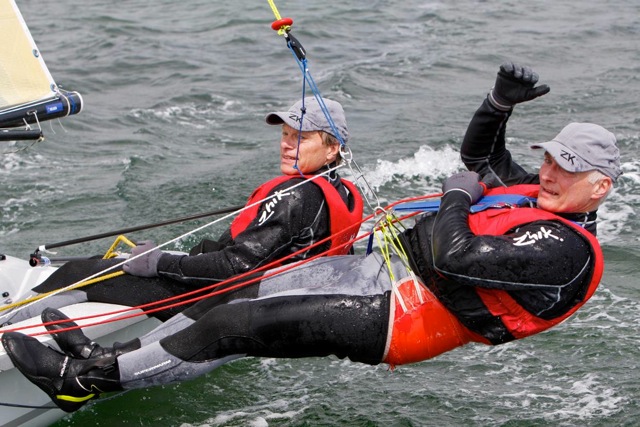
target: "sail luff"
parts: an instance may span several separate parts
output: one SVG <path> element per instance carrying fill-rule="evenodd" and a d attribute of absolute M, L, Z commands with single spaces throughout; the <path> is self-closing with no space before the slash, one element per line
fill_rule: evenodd
<path fill-rule="evenodd" d="M 0 110 L 13 106 L 48 98 L 56 95 L 57 87 L 42 57 L 14 0 L 0 0 L 0 49 Z"/>

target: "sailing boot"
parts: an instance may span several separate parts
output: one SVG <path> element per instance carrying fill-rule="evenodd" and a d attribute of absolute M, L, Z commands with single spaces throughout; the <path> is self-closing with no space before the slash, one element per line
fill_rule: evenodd
<path fill-rule="evenodd" d="M 111 348 L 107 347 L 102 347 L 85 336 L 81 329 L 74 329 L 58 333 L 53 333 L 52 336 L 62 351 L 68 355 L 77 358 L 89 359 L 89 358 L 117 356 L 140 348 L 140 341 L 136 338 L 125 343 L 115 342 Z M 47 308 L 41 313 L 41 318 L 47 330 L 53 332 L 63 329 L 77 327 L 78 325 L 57 309 Z M 50 322 L 59 322 L 54 324 L 46 324 Z"/>
<path fill-rule="evenodd" d="M 7 332 L 2 335 L 2 343 L 7 353 L 16 367 L 28 379 L 44 391 L 59 408 L 66 412 L 73 412 L 77 410 L 90 400 L 98 397 L 101 392 L 123 391 L 119 377 L 119 369 L 115 357 L 111 357 L 96 359 L 75 359 L 61 353 L 41 343 L 35 338 L 16 332 Z"/>

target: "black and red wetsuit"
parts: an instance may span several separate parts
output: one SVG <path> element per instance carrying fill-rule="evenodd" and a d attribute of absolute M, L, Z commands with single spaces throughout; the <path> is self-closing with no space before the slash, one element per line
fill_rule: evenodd
<path fill-rule="evenodd" d="M 603 261 L 601 250 L 595 236 L 579 225 L 557 215 L 532 207 L 492 209 L 469 215 L 469 201 L 467 195 L 448 194 L 443 200 L 441 208 L 437 215 L 428 217 L 407 233 L 420 277 L 441 302 L 471 331 L 479 335 L 492 344 L 499 344 L 540 332 L 560 322 L 570 315 L 592 295 L 602 275 Z M 490 191 L 490 195 L 500 192 L 537 196 L 538 185 L 519 185 Z"/>
<path fill-rule="evenodd" d="M 249 271 L 298 251 L 334 234 L 334 239 L 288 259 L 287 263 L 296 261 L 337 248 L 336 254 L 349 253 L 350 247 L 339 248 L 340 243 L 345 243 L 357 234 L 363 211 L 363 200 L 354 185 L 336 176 L 329 180 L 320 177 L 295 187 L 306 179 L 299 176 L 280 176 L 258 187 L 249 199 L 247 206 L 272 195 L 276 196 L 243 212 L 235 219 L 230 228 L 220 239 L 220 249 L 193 256 L 163 254 L 158 263 L 158 274 L 182 282 L 198 285 L 207 285 Z"/>
<path fill-rule="evenodd" d="M 363 199 L 352 183 L 333 173 L 329 176 L 319 176 L 301 185 L 307 179 L 300 176 L 280 176 L 261 185 L 248 200 L 248 206 L 275 193 L 275 197 L 242 212 L 218 241 L 208 241 L 199 247 L 199 254 L 191 256 L 163 253 L 157 265 L 159 277 L 144 278 L 128 275 L 120 276 L 76 290 L 59 294 L 19 312 L 12 318 L 13 322 L 37 315 L 47 306 L 56 308 L 84 301 L 103 302 L 132 306 L 136 306 L 173 297 L 251 270 L 287 256 L 328 237 L 333 237 L 329 241 L 287 259 L 287 264 L 331 250 L 331 254 L 346 254 L 352 247 L 343 245 L 357 234 L 363 213 Z M 34 291 L 42 293 L 61 288 L 118 263 L 120 259 L 71 261 L 64 265 Z M 237 293 L 207 300 L 212 306 L 231 298 L 257 295 L 258 290 L 248 287 Z M 185 304 L 153 313 L 158 318 L 165 320 L 185 309 Z"/>

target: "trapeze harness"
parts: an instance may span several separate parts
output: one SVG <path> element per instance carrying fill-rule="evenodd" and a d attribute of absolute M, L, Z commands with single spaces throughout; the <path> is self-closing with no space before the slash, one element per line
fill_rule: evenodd
<path fill-rule="evenodd" d="M 328 206 L 331 238 L 331 246 L 325 255 L 347 255 L 350 251 L 351 245 L 346 244 L 356 236 L 362 220 L 364 204 L 359 192 L 353 183 L 344 179 L 339 180 L 354 197 L 354 207 L 350 210 L 334 186 L 325 179 L 318 177 L 308 182 L 318 185 L 322 191 Z M 249 198 L 247 205 L 256 204 L 250 208 L 245 210 L 236 217 L 232 223 L 230 228 L 232 239 L 244 231 L 257 216 L 262 204 L 256 203 L 270 195 L 275 187 L 291 179 L 299 179 L 300 175 L 284 175 L 266 182 L 256 189 Z M 309 179 L 314 177 L 305 175 L 304 178 Z"/>
<path fill-rule="evenodd" d="M 490 344 L 489 340 L 467 329 L 428 289 L 418 277 L 412 274 L 395 283 L 390 318 L 394 320 L 388 338 L 383 361 L 393 366 L 425 360 L 470 342 Z M 554 214 L 537 208 L 519 207 L 504 209 L 488 209 L 469 215 L 469 225 L 473 234 L 500 235 L 521 225 L 540 220 L 549 220 L 560 221 L 578 231 L 589 241 L 595 257 L 595 265 L 590 284 L 582 300 L 565 313 L 551 320 L 544 320 L 528 312 L 513 299 L 507 291 L 494 289 L 476 288 L 476 291 L 492 315 L 498 317 L 517 340 L 543 331 L 567 319 L 593 295 L 601 279 L 604 267 L 603 255 L 597 239 L 590 233 L 578 225 Z M 537 197 L 539 186 L 526 184 L 488 190 L 487 195 L 517 194 L 529 197 Z"/>

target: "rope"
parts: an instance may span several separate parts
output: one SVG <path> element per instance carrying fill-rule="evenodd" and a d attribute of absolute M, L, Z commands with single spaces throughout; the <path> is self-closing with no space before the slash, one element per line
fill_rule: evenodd
<path fill-rule="evenodd" d="M 78 321 L 113 315 L 118 315 L 133 311 L 141 311 L 110 319 L 89 323 L 79 326 L 56 330 L 57 333 L 124 320 L 196 302 L 200 300 L 225 293 L 257 282 L 264 279 L 281 273 L 326 255 L 326 251 L 295 263 L 288 264 L 262 276 L 242 281 L 246 277 L 259 272 L 272 269 L 287 260 L 324 243 L 334 236 L 328 237 L 275 261 L 255 269 L 213 284 L 209 286 L 161 300 L 137 306 L 75 318 L 70 320 Z M 422 196 L 401 199 L 387 206 L 389 210 L 398 204 L 438 197 L 442 194 L 431 194 Z M 352 244 L 369 236 L 376 230 L 375 226 L 371 231 L 361 234 L 338 247 L 343 247 Z M 398 223 L 421 213 L 413 212 L 402 216 L 390 219 L 391 223 Z M 19 331 L 41 327 L 46 324 L 36 324 L 12 329 L 6 329 L 2 332 Z M 375 214 L 371 214 L 360 220 L 359 226 L 373 218 Z M 222 289 L 214 290 L 238 280 L 242 280 L 234 285 Z M 67 322 L 66 320 L 46 323 L 48 325 Z M 33 336 L 50 334 L 46 332 L 29 334 Z M 166 303 L 184 298 L 189 298 L 170 304 Z M 207 294 L 192 297 L 192 296 L 205 293 Z"/>
<path fill-rule="evenodd" d="M 353 158 L 351 151 L 346 145 L 336 126 L 326 106 L 318 88 L 308 68 L 308 63 L 304 49 L 300 43 L 291 33 L 291 28 L 294 20 L 290 18 L 282 18 L 273 0 L 267 0 L 276 19 L 271 25 L 272 29 L 276 30 L 278 34 L 284 36 L 287 42 L 288 47 L 292 53 L 296 62 L 301 70 L 303 78 L 302 93 L 302 116 L 300 126 L 300 131 L 302 128 L 302 122 L 304 118 L 304 103 L 307 83 L 311 89 L 332 130 L 333 134 L 338 140 L 340 144 L 341 156 L 353 174 L 355 183 L 360 190 L 367 205 L 374 212 L 383 211 L 378 196 L 366 180 L 361 170 Z M 374 199 L 373 204 L 370 199 Z M 297 170 L 297 161 L 295 167 Z"/>
<path fill-rule="evenodd" d="M 272 0 L 268 0 L 274 14 L 277 20 L 272 24 L 272 28 L 278 30 L 278 34 L 283 35 L 287 41 L 287 44 L 293 55 L 302 73 L 303 79 L 302 97 L 304 106 L 306 83 L 310 87 L 334 134 L 340 142 L 341 148 L 341 154 L 343 159 L 353 174 L 355 183 L 361 191 L 364 199 L 369 207 L 374 213 L 384 214 L 385 210 L 381 205 L 379 198 L 366 179 L 363 173 L 353 158 L 351 151 L 346 145 L 335 125 L 324 102 L 319 90 L 308 68 L 308 64 L 304 50 L 298 40 L 290 34 L 293 19 L 281 17 Z M 300 130 L 302 127 L 302 121 L 301 119 Z M 374 199 L 373 204 L 370 199 Z"/>
<path fill-rule="evenodd" d="M 19 305 L 14 312 L 24 309 L 38 300 L 47 298 L 57 294 L 63 292 L 77 288 L 94 282 L 86 283 L 124 265 L 127 262 L 149 254 L 153 250 L 162 248 L 185 238 L 192 234 L 196 233 L 219 222 L 253 207 L 279 196 L 275 193 L 240 209 L 185 233 L 146 251 L 122 261 L 101 271 L 95 273 L 82 280 L 76 282 L 68 286 L 43 294 L 28 302 L 23 302 L 22 304 L 14 303 Z M 306 179 L 288 188 L 294 189 L 313 180 L 329 174 L 334 171 L 342 167 L 342 164 Z M 7 317 L 11 313 L 5 313 L 0 315 L 0 319 Z"/>
<path fill-rule="evenodd" d="M 52 291 L 36 295 L 23 300 L 12 303 L 2 307 L 0 307 L 0 311 L 4 311 L 9 310 L 13 308 L 24 306 L 24 308 L 39 300 L 47 298 L 51 296 L 60 292 L 59 290 Z M 125 274 L 123 271 L 120 271 L 112 273 L 89 280 L 82 281 L 68 286 L 63 289 L 66 291 L 68 291 L 80 288 L 85 286 L 103 281 Z"/>
<path fill-rule="evenodd" d="M 281 20 L 282 19 L 280 14 L 273 0 L 268 0 L 268 2 L 271 8 L 273 13 L 277 20 Z"/>
<path fill-rule="evenodd" d="M 34 302 L 48 297 L 55 294 L 59 293 L 59 290 L 54 290 L 18 301 L 0 308 L 0 311 L 4 311 L 21 306 L 28 306 Z M 73 290 L 116 277 L 125 274 L 124 271 L 120 271 L 103 275 L 96 278 L 75 283 L 66 287 L 65 291 Z M 131 247 L 137 246 L 134 243 L 124 236 L 118 236 L 102 258 L 105 259 L 113 258 L 117 256 L 116 249 L 122 241 Z"/>

